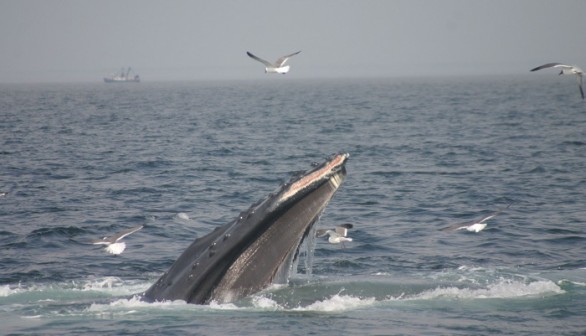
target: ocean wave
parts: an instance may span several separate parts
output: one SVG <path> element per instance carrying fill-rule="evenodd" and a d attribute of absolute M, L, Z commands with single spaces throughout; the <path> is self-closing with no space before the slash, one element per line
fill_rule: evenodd
<path fill-rule="evenodd" d="M 313 311 L 330 312 L 339 311 L 352 310 L 371 305 L 377 301 L 374 297 L 362 298 L 349 295 L 338 295 L 338 294 L 326 299 L 317 301 L 305 307 L 300 307 L 292 309 L 295 311 Z"/>
<path fill-rule="evenodd" d="M 6 285 L 2 285 L 1 287 L 0 285 L 0 297 L 6 297 L 12 295 L 17 294 L 23 291 L 19 286 Z"/>
<path fill-rule="evenodd" d="M 124 280 L 120 278 L 112 276 L 93 278 L 66 282 L 21 284 L 9 284 L 0 286 L 0 297 L 20 296 L 22 301 L 36 301 L 47 300 L 62 301 L 77 297 L 79 298 L 101 296 L 99 297 L 109 297 L 128 296 L 143 292 L 151 285 L 151 281 L 137 280 Z"/>
<path fill-rule="evenodd" d="M 407 299 L 414 300 L 431 300 L 443 298 L 456 299 L 479 299 L 500 298 L 498 299 L 538 296 L 562 294 L 566 292 L 552 281 L 537 281 L 529 283 L 525 283 L 517 281 L 504 280 L 490 285 L 486 288 L 462 288 L 449 286 L 447 287 L 438 287 L 416 295 Z"/>
<path fill-rule="evenodd" d="M 87 313 L 111 316 L 112 314 L 119 315 L 124 315 L 133 314 L 143 310 L 150 310 L 154 309 L 161 310 L 168 310 L 170 309 L 175 310 L 179 309 L 182 310 L 193 308 L 195 308 L 195 305 L 190 305 L 182 300 L 155 302 L 150 302 L 142 301 L 139 296 L 136 295 L 129 298 L 125 298 L 117 299 L 113 301 L 104 303 L 91 303 L 84 311 Z"/>

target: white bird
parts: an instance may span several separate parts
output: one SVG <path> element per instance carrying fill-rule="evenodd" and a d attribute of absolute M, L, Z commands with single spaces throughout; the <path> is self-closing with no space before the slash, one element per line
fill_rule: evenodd
<path fill-rule="evenodd" d="M 576 77 L 579 89 L 582 99 L 584 99 L 583 82 L 582 78 L 583 76 L 583 71 L 580 67 L 570 65 L 566 65 L 559 63 L 549 63 L 542 65 L 532 69 L 529 71 L 535 71 L 551 67 L 556 68 L 561 68 L 559 75 L 575 75 Z"/>
<path fill-rule="evenodd" d="M 328 241 L 333 244 L 342 243 L 342 247 L 344 242 L 348 241 L 349 243 L 353 238 L 347 237 L 348 229 L 354 228 L 352 224 L 341 224 L 343 225 L 337 226 L 333 229 L 320 229 L 316 230 L 316 237 L 322 237 L 326 235 L 329 235 Z"/>
<path fill-rule="evenodd" d="M 129 235 L 143 228 L 143 225 L 140 225 L 117 233 L 109 237 L 104 237 L 104 238 L 92 241 L 92 244 L 97 245 L 106 245 L 105 250 L 110 253 L 115 255 L 119 255 L 125 250 L 126 246 L 125 242 L 119 241 Z"/>
<path fill-rule="evenodd" d="M 509 203 L 506 207 L 490 214 L 479 219 L 469 222 L 455 224 L 442 229 L 442 231 L 453 231 L 464 230 L 477 233 L 483 230 L 487 225 L 486 221 L 496 216 L 506 209 L 509 208 L 512 203 Z"/>
<path fill-rule="evenodd" d="M 291 66 L 285 64 L 289 58 L 300 53 L 301 51 L 296 52 L 279 58 L 275 63 L 271 63 L 263 59 L 258 57 L 251 53 L 247 51 L 247 55 L 253 59 L 262 63 L 265 65 L 265 73 L 273 73 L 286 74 L 289 70 Z"/>

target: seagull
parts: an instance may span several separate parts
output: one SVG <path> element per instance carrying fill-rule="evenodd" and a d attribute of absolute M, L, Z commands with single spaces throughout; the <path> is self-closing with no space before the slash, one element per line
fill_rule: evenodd
<path fill-rule="evenodd" d="M 0 192 L 0 197 L 6 196 L 8 193 L 9 192 Z"/>
<path fill-rule="evenodd" d="M 279 58 L 274 64 L 262 59 L 247 51 L 247 55 L 253 59 L 262 63 L 266 66 L 265 69 L 265 73 L 273 73 L 286 74 L 289 70 L 291 66 L 285 64 L 289 58 L 300 53 L 301 51 L 296 52 Z"/>
<path fill-rule="evenodd" d="M 114 235 L 100 239 L 92 241 L 92 244 L 97 245 L 106 245 L 105 250 L 110 253 L 115 255 L 119 255 L 125 250 L 126 246 L 125 242 L 121 242 L 120 240 L 129 235 L 143 228 L 143 224 L 129 229 L 119 232 Z"/>
<path fill-rule="evenodd" d="M 343 225 L 337 226 L 333 229 L 320 229 L 316 230 L 316 237 L 322 237 L 326 235 L 329 235 L 328 241 L 333 244 L 342 243 L 342 247 L 344 242 L 348 241 L 349 243 L 353 238 L 347 237 L 347 233 L 348 229 L 354 228 L 352 224 L 341 224 Z"/>
<path fill-rule="evenodd" d="M 579 67 L 570 65 L 566 65 L 559 63 L 548 63 L 543 65 L 542 65 L 532 69 L 529 71 L 535 71 L 543 69 L 552 67 L 557 68 L 561 68 L 559 75 L 575 75 L 577 80 L 578 85 L 582 99 L 585 99 L 583 88 L 582 86 L 583 82 L 582 78 L 583 74 L 583 70 Z"/>
<path fill-rule="evenodd" d="M 477 233 L 483 230 L 487 225 L 486 221 L 496 216 L 506 209 L 508 209 L 512 203 L 509 203 L 506 207 L 490 214 L 479 219 L 480 220 L 475 220 L 470 222 L 454 224 L 440 230 L 444 231 L 455 231 L 464 230 Z"/>

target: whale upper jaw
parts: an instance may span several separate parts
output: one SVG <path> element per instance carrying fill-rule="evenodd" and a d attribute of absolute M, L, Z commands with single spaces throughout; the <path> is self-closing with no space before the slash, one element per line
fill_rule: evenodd
<path fill-rule="evenodd" d="M 231 222 L 217 228 L 207 235 L 197 239 L 184 251 L 165 274 L 142 295 L 146 301 L 183 300 L 189 303 L 230 302 L 260 291 L 273 283 L 286 281 L 290 273 L 293 261 L 301 244 L 343 181 L 346 175 L 345 164 L 350 154 L 343 153 L 334 155 L 318 166 L 293 178 L 261 201 L 253 205 Z"/>

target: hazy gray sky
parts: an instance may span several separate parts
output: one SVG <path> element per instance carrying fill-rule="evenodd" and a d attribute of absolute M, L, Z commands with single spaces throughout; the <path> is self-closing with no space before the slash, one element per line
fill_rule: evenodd
<path fill-rule="evenodd" d="M 586 0 L 434 0 L 376 1 L 361 0 L 301 1 L 251 0 L 236 1 L 112 0 L 0 0 L 0 82 L 63 81 L 97 81 L 124 66 L 132 66 L 144 80 L 179 80 L 255 78 L 265 76 L 263 66 L 247 57 L 246 50 L 271 61 L 282 55 L 299 50 L 303 52 L 290 60 L 291 70 L 287 76 L 298 78 L 386 76 L 391 77 L 411 76 L 526 73 L 531 68 L 546 62 L 557 61 L 586 66 Z"/>

